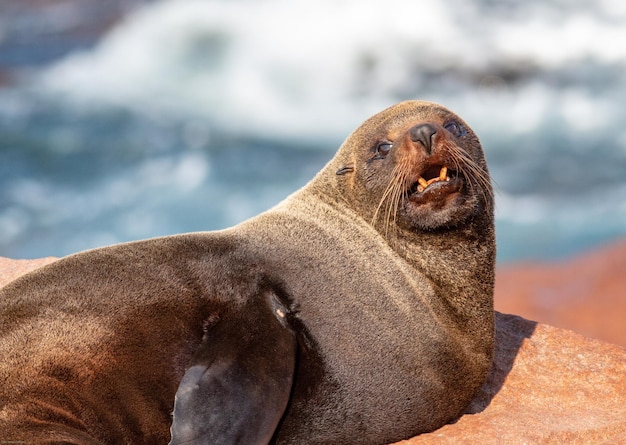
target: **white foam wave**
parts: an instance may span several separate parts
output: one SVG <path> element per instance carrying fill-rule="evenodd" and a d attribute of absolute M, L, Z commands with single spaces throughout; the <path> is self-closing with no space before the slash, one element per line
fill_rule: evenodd
<path fill-rule="evenodd" d="M 604 94 L 580 82 L 564 87 L 551 84 L 540 74 L 570 67 L 576 75 L 590 63 L 612 67 L 626 64 L 626 11 L 619 0 L 581 1 L 567 7 L 556 0 L 524 2 L 509 11 L 462 0 L 437 1 L 377 0 L 322 0 L 305 4 L 278 0 L 228 2 L 223 0 L 168 0 L 141 9 L 115 28 L 93 51 L 70 56 L 41 75 L 43 89 L 87 106 L 106 104 L 135 109 L 144 114 L 164 113 L 205 118 L 224 129 L 262 136 L 336 140 L 342 138 L 366 116 L 401 99 L 419 97 L 443 102 L 475 119 L 486 130 L 496 122 L 520 132 L 534 131 L 548 113 L 559 113 L 566 123 L 585 121 L 584 132 L 615 125 L 615 119 L 624 119 L 623 111 L 613 115 L 614 92 Z M 615 74 L 622 99 L 626 88 L 624 74 Z"/>

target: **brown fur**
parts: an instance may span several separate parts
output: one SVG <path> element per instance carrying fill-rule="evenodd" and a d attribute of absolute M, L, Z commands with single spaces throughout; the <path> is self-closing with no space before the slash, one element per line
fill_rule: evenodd
<path fill-rule="evenodd" d="M 242 359 L 254 358 L 261 365 L 293 370 L 293 381 L 261 394 L 274 400 L 279 421 L 270 442 L 284 444 L 384 444 L 435 429 L 459 416 L 480 387 L 491 364 L 493 345 L 493 271 L 495 255 L 492 196 L 487 169 L 478 139 L 464 122 L 442 106 L 423 102 L 404 102 L 373 116 L 347 138 L 335 157 L 308 185 L 271 210 L 233 228 L 219 232 L 188 234 L 119 245 L 72 255 L 13 282 L 0 291 L 0 439 L 32 443 L 165 443 L 169 438 L 170 415 L 177 387 L 190 364 L 218 360 L 222 351 L 236 357 L 235 343 L 217 340 L 246 328 L 237 321 L 254 326 L 255 313 L 270 307 L 273 317 L 257 317 L 275 332 L 290 331 L 281 339 L 280 353 L 261 329 L 241 338 L 246 349 Z M 432 189 L 420 197 L 407 195 L 426 165 L 436 161 L 454 170 L 462 182 Z M 430 155 L 407 135 L 411 128 L 426 121 L 438 129 Z M 378 141 L 393 143 L 388 155 L 375 160 Z M 187 415 L 180 386 L 174 418 Z M 443 128 L 452 120 L 466 130 L 456 136 Z M 297 343 L 297 357 L 290 355 L 290 334 Z M 224 349 L 212 350 L 212 340 Z"/>

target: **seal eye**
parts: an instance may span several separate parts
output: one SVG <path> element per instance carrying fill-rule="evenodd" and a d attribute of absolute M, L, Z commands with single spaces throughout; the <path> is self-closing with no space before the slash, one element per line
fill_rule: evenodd
<path fill-rule="evenodd" d="M 392 144 L 393 143 L 386 141 L 379 143 L 376 148 L 376 152 L 378 156 L 383 157 L 387 156 L 391 150 Z"/>
<path fill-rule="evenodd" d="M 460 137 L 466 134 L 467 132 L 463 126 L 461 124 L 454 121 L 452 121 L 445 124 L 444 127 L 447 130 L 455 136 Z"/>

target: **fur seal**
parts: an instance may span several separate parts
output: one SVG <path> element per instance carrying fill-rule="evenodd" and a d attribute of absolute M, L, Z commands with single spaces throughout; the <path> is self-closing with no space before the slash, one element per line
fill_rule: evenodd
<path fill-rule="evenodd" d="M 272 209 L 234 227 L 222 231 L 184 234 L 111 246 L 71 255 L 20 278 L 0 290 L 0 441 L 15 443 L 127 444 L 352 444 L 384 444 L 433 430 L 459 417 L 485 380 L 492 361 L 494 330 L 493 292 L 495 251 L 492 194 L 486 162 L 478 138 L 460 117 L 438 104 L 409 100 L 369 118 L 346 139 L 333 159 L 306 186 Z"/>

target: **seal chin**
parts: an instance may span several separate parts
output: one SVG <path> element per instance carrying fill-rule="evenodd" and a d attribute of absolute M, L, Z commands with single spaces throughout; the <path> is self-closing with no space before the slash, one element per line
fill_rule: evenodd
<path fill-rule="evenodd" d="M 472 202 L 472 195 L 464 192 L 465 181 L 461 175 L 444 167 L 439 167 L 439 171 L 444 172 L 439 176 L 429 178 L 429 172 L 436 170 L 431 167 L 414 182 L 406 193 L 404 204 L 400 209 L 400 219 L 412 229 L 431 230 L 443 227 L 450 227 L 459 225 L 471 212 L 475 206 Z"/>

